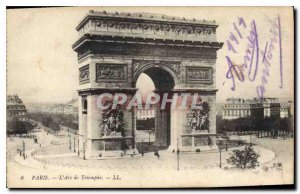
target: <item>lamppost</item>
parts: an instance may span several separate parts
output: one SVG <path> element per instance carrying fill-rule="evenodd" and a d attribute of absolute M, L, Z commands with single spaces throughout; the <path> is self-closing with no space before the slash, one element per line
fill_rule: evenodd
<path fill-rule="evenodd" d="M 74 135 L 74 154 L 76 151 L 75 147 L 76 141 L 75 143 L 76 139 L 75 134 Z"/>
<path fill-rule="evenodd" d="M 179 162 L 180 158 L 179 160 L 180 151 L 178 147 L 178 137 L 177 140 L 177 169 L 179 172 Z"/>
<path fill-rule="evenodd" d="M 36 125 L 31 131 L 32 138 L 35 139 L 34 130 L 36 129 Z"/>
<path fill-rule="evenodd" d="M 142 156 L 144 156 L 143 143 L 143 138 L 142 141 Z"/>
<path fill-rule="evenodd" d="M 25 161 L 25 144 L 24 139 L 22 143 L 23 147 L 23 157 Z"/>
<path fill-rule="evenodd" d="M 77 144 L 78 152 L 78 157 L 80 155 L 79 150 L 79 136 L 78 134 L 77 140 Z"/>
<path fill-rule="evenodd" d="M 85 160 L 86 159 L 85 156 L 85 150 L 86 152 L 85 146 L 85 142 L 83 142 L 83 159 Z"/>
<path fill-rule="evenodd" d="M 222 151 L 220 146 L 219 150 L 220 156 L 220 160 L 219 167 L 222 168 L 222 160 L 221 155 Z"/>
<path fill-rule="evenodd" d="M 251 143 L 252 137 L 252 133 L 250 133 L 250 144 L 249 142 L 250 146 L 251 148 L 252 146 L 252 141 Z"/>
<path fill-rule="evenodd" d="M 150 146 L 150 129 L 148 129 L 149 137 L 149 143 L 148 143 Z"/>
<path fill-rule="evenodd" d="M 69 148 L 71 151 L 71 137 L 69 135 Z"/>

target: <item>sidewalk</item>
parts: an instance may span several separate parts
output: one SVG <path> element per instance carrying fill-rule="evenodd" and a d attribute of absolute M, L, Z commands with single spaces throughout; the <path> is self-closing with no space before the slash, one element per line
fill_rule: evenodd
<path fill-rule="evenodd" d="M 61 169 L 66 167 L 71 168 L 98 169 L 130 170 L 137 169 L 159 169 L 159 168 L 171 170 L 177 170 L 177 154 L 170 151 L 165 150 L 159 152 L 160 156 L 159 158 L 152 153 L 152 152 L 144 154 L 144 156 L 140 156 L 121 158 L 117 159 L 93 160 L 83 160 L 82 158 L 78 157 L 76 153 L 67 153 L 43 155 L 34 155 L 32 158 L 31 153 L 35 150 L 30 150 L 26 152 L 27 156 L 26 160 L 19 156 L 15 156 L 15 161 L 25 166 L 33 168 Z M 179 159 L 180 165 L 182 169 L 190 170 L 197 169 L 210 169 L 219 168 L 220 156 L 219 152 L 201 152 L 199 153 L 188 154 L 182 153 L 180 154 Z M 275 154 L 271 151 L 263 148 L 259 146 L 254 146 L 254 149 L 260 154 L 259 161 L 261 165 L 270 161 L 275 158 Z M 229 166 L 226 163 L 226 159 L 230 157 L 230 153 L 232 152 L 232 148 L 230 150 L 222 152 L 222 166 Z M 236 149 L 242 149 L 245 147 L 243 146 Z"/>

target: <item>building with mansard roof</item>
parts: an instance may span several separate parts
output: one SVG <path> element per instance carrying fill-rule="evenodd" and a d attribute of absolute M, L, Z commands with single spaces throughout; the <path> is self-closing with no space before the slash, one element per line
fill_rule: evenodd
<path fill-rule="evenodd" d="M 228 98 L 225 103 L 222 107 L 222 118 L 230 120 L 235 119 L 246 117 L 255 117 L 259 118 L 276 117 L 281 117 L 281 119 L 284 115 L 288 115 L 291 113 L 283 113 L 283 110 L 287 111 L 291 110 L 286 108 L 282 108 L 278 98 L 264 98 L 260 99 L 256 98 L 251 99 L 233 98 Z"/>
<path fill-rule="evenodd" d="M 26 107 L 23 103 L 22 100 L 17 96 L 19 95 L 9 95 L 7 96 L 6 111 L 7 119 L 8 121 L 16 119 L 16 120 L 25 121 L 26 119 L 26 115 L 27 111 Z"/>

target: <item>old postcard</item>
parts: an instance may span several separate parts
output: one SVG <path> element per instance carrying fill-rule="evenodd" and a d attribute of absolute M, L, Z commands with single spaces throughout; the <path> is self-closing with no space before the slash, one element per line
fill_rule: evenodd
<path fill-rule="evenodd" d="M 275 185 L 294 185 L 294 7 L 73 7 L 69 8 L 37 8 L 7 9 L 7 98 L 6 103 L 7 187 L 12 188 L 195 188 Z"/>

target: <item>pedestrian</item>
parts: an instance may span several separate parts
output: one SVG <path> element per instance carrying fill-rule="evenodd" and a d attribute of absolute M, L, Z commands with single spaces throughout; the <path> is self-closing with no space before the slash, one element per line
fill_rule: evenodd
<path fill-rule="evenodd" d="M 160 156 L 158 150 L 155 150 L 154 153 L 154 155 L 158 157 L 158 160 Z"/>

